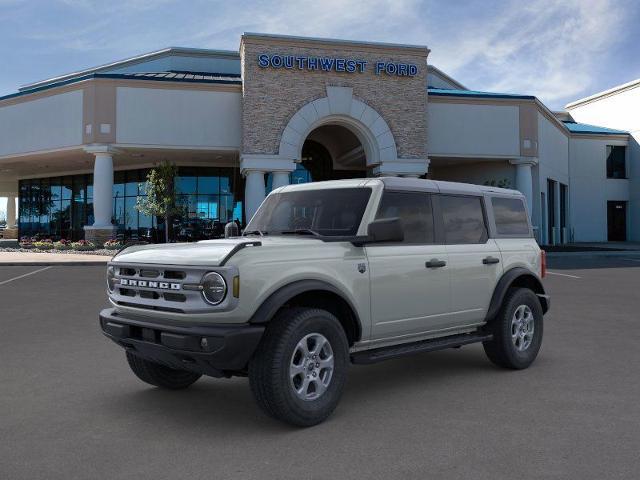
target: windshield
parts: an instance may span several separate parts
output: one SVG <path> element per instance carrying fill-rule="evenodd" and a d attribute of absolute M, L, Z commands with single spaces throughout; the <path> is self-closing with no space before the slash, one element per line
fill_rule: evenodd
<path fill-rule="evenodd" d="M 250 222 L 245 230 L 245 234 L 260 234 L 264 235 L 281 234 L 306 234 L 328 236 L 352 236 L 356 235 L 371 193 L 371 188 L 336 188 L 334 189 L 312 189 L 300 191 L 286 192 L 269 195 Z"/>

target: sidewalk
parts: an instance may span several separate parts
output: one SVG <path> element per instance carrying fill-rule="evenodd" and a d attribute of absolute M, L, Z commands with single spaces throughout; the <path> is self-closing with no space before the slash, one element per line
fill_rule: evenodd
<path fill-rule="evenodd" d="M 113 257 L 103 255 L 81 254 L 69 254 L 22 252 L 0 252 L 0 268 L 3 266 L 41 266 L 56 265 L 60 266 L 65 265 L 104 265 Z"/>

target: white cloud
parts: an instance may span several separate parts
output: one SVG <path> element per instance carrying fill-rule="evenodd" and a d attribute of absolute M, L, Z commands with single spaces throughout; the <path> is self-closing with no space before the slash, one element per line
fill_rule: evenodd
<path fill-rule="evenodd" d="M 432 51 L 429 61 L 470 87 L 476 89 L 534 94 L 555 107 L 592 91 L 605 70 L 610 50 L 631 31 L 629 12 L 638 10 L 633 0 L 507 0 L 496 2 L 450 0 L 446 2 L 431 0 L 272 0 L 246 1 L 112 0 L 108 2 L 93 0 L 59 0 L 47 4 L 48 12 L 32 9 L 28 14 L 38 20 L 37 26 L 21 33 L 22 37 L 41 44 L 39 51 L 63 57 L 68 52 L 82 53 L 82 58 L 96 58 L 95 64 L 171 45 L 237 49 L 241 32 L 248 31 L 428 45 Z M 66 68 L 63 60 L 60 64 L 61 71 L 70 71 L 77 67 Z"/>
<path fill-rule="evenodd" d="M 514 2 L 493 21 L 469 22 L 461 32 L 462 40 L 434 44 L 434 59 L 442 68 L 462 77 L 462 81 L 474 88 L 496 91 L 514 92 L 537 95 L 545 102 L 559 106 L 567 99 L 576 98 L 585 93 L 594 83 L 598 58 L 614 47 L 621 37 L 625 20 L 625 8 L 621 3 L 610 0 L 567 0 L 560 2 L 549 0 L 532 0 L 525 5 Z"/>

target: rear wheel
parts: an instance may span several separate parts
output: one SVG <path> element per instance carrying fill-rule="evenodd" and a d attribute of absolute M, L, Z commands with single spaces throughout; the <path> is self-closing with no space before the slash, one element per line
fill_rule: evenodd
<path fill-rule="evenodd" d="M 497 316 L 491 322 L 488 327 L 489 332 L 493 334 L 493 339 L 483 343 L 484 349 L 489 359 L 495 364 L 504 368 L 519 369 L 527 368 L 536 358 L 542 343 L 543 325 L 543 314 L 539 299 L 534 292 L 526 288 L 513 288 L 506 294 L 503 306 Z"/>
<path fill-rule="evenodd" d="M 298 426 L 310 426 L 322 422 L 333 412 L 340 398 L 345 384 L 348 364 L 348 342 L 343 328 L 334 315 L 321 309 L 303 308 L 282 310 L 270 323 L 260 344 L 249 365 L 249 376 L 251 388 L 258 404 L 270 417 Z"/>
<path fill-rule="evenodd" d="M 144 359 L 134 354 L 127 351 L 126 356 L 130 368 L 139 379 L 149 384 L 159 387 L 169 389 L 183 389 L 188 387 L 198 380 L 202 375 L 186 371 L 173 369 Z"/>

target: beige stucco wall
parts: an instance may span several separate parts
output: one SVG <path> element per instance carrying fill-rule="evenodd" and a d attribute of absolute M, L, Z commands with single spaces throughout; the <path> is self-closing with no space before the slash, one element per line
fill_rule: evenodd
<path fill-rule="evenodd" d="M 457 100 L 446 102 L 439 99 L 431 99 L 429 105 L 428 116 L 429 128 L 427 137 L 430 155 L 443 156 L 451 155 L 474 156 L 474 155 L 515 158 L 520 156 L 519 105 L 501 105 L 470 103 L 461 103 Z"/>
<path fill-rule="evenodd" d="M 3 102 L 0 108 L 0 156 L 32 152 L 42 150 L 62 148 L 82 144 L 83 98 L 82 90 L 76 90 L 26 101 L 19 98 L 20 103 Z"/>
<path fill-rule="evenodd" d="M 393 47 L 377 48 L 364 44 L 354 44 L 347 42 L 336 44 L 306 41 L 288 38 L 284 41 L 276 41 L 271 38 L 251 37 L 244 36 L 241 46 L 241 55 L 243 78 L 242 150 L 244 154 L 278 154 L 281 135 L 291 117 L 307 103 L 327 96 L 327 86 L 353 87 L 353 97 L 362 101 L 379 113 L 388 124 L 396 142 L 398 158 L 426 159 L 427 62 L 428 49 Z M 262 53 L 303 56 L 321 56 L 364 60 L 368 62 L 366 71 L 362 73 L 349 73 L 287 69 L 261 68 L 258 64 L 258 55 Z M 418 65 L 418 73 L 413 77 L 389 76 L 383 73 L 377 76 L 373 71 L 376 61 L 410 63 Z"/>
<path fill-rule="evenodd" d="M 239 91 L 221 91 L 186 89 L 117 87 L 116 103 L 117 143 L 122 144 L 165 146 L 177 146 L 231 150 L 237 150 L 240 146 L 241 116 L 241 96 Z"/>

